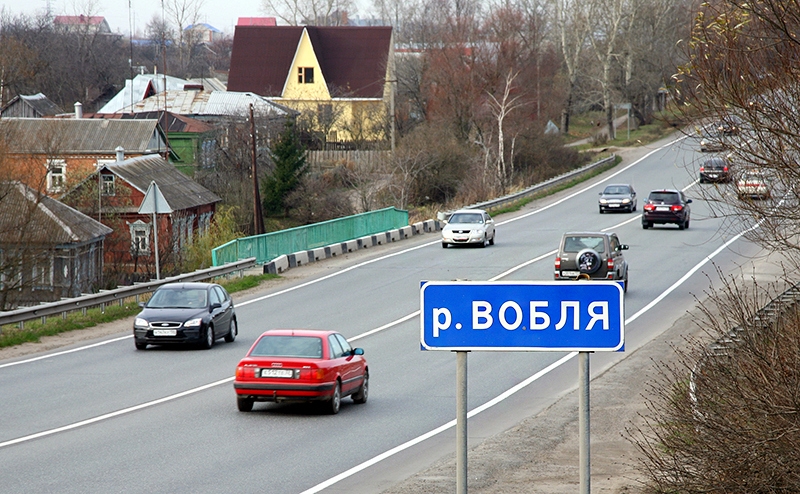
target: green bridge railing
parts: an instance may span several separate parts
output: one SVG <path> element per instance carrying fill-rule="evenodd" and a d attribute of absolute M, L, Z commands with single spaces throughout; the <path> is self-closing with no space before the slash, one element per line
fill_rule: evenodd
<path fill-rule="evenodd" d="M 254 257 L 257 264 L 264 264 L 282 255 L 321 247 L 407 226 L 409 219 L 408 211 L 392 207 L 299 227 L 233 240 L 212 250 L 212 261 L 214 266 L 220 266 L 226 263 Z"/>

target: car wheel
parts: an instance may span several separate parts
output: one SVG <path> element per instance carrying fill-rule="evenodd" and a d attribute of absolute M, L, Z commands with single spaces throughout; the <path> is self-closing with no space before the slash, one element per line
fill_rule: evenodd
<path fill-rule="evenodd" d="M 253 399 L 241 397 L 237 396 L 237 407 L 240 412 L 248 412 L 252 411 L 254 403 Z"/>
<path fill-rule="evenodd" d="M 147 348 L 148 344 L 145 342 L 143 342 L 135 341 L 135 346 L 137 350 L 144 350 Z"/>
<path fill-rule="evenodd" d="M 214 331 L 213 326 L 209 325 L 206 330 L 204 335 L 204 339 L 202 342 L 202 348 L 209 349 L 213 346 L 215 339 Z"/>
<path fill-rule="evenodd" d="M 369 386 L 368 384 L 369 378 L 369 374 L 365 372 L 364 379 L 362 385 L 358 391 L 352 395 L 353 402 L 359 404 L 363 404 L 367 402 L 369 390 Z"/>
<path fill-rule="evenodd" d="M 629 282 L 628 280 L 628 276 L 627 271 L 624 278 L 624 281 L 623 292 L 627 294 Z"/>
<path fill-rule="evenodd" d="M 687 218 L 684 225 L 685 229 L 688 229 L 689 227 L 690 222 L 689 218 Z"/>
<path fill-rule="evenodd" d="M 480 243 L 479 247 L 484 248 L 485 248 L 488 242 L 487 236 L 485 235 L 482 242 Z"/>
<path fill-rule="evenodd" d="M 448 244 L 444 242 L 442 242 L 442 248 L 446 249 L 448 246 Z"/>
<path fill-rule="evenodd" d="M 604 210 L 601 208 L 599 208 L 599 213 L 602 214 L 604 213 Z"/>
<path fill-rule="evenodd" d="M 490 240 L 489 241 L 489 245 L 494 245 L 495 243 L 496 232 L 494 232 Z"/>
<path fill-rule="evenodd" d="M 679 230 L 684 230 L 686 222 L 679 222 L 678 225 Z"/>
<path fill-rule="evenodd" d="M 341 385 L 337 380 L 333 394 L 330 400 L 326 401 L 326 411 L 331 414 L 336 414 L 339 412 L 341 403 Z"/>
<path fill-rule="evenodd" d="M 645 230 L 649 228 L 648 222 L 644 221 L 642 223 L 642 228 L 645 229 Z"/>
<path fill-rule="evenodd" d="M 230 325 L 229 332 L 224 338 L 226 342 L 230 343 L 234 341 L 238 333 L 238 328 L 236 319 L 232 317 Z"/>

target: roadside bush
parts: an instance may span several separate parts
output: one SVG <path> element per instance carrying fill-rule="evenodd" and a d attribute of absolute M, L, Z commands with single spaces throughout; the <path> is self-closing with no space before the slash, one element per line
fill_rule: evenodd
<path fill-rule="evenodd" d="M 697 322 L 705 331 L 707 337 L 687 342 L 686 348 L 675 349 L 681 358 L 678 364 L 662 367 L 659 380 L 652 385 L 653 399 L 649 401 L 646 427 L 631 432 L 633 442 L 641 452 L 642 469 L 647 478 L 644 493 L 716 493 L 723 494 L 784 493 L 797 492 L 800 481 L 800 310 L 795 306 L 785 306 L 770 318 L 767 312 L 757 312 L 775 290 L 752 283 L 743 283 L 729 278 L 720 290 L 712 290 L 709 303 L 701 305 L 702 315 Z M 740 328 L 732 339 L 730 330 Z"/>
<path fill-rule="evenodd" d="M 212 249 L 237 238 L 245 236 L 236 226 L 236 207 L 220 206 L 216 213 L 207 233 L 195 237 L 184 253 L 180 268 L 180 272 L 186 273 L 212 266 Z"/>

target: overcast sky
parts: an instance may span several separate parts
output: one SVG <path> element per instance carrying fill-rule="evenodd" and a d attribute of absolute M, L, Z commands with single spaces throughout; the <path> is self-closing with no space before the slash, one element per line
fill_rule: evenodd
<path fill-rule="evenodd" d="M 161 0 L 48 0 L 0 0 L 0 5 L 6 14 L 17 15 L 22 13 L 32 15 L 46 12 L 49 3 L 51 12 L 55 15 L 77 15 L 83 13 L 80 7 L 92 3 L 95 7 L 95 15 L 100 15 L 106 18 L 112 32 L 129 33 L 131 23 L 135 32 L 143 33 L 146 25 L 155 14 L 161 15 Z M 261 12 L 261 0 L 204 0 L 200 22 L 206 22 L 232 36 L 238 17 L 257 17 L 271 15 Z"/>

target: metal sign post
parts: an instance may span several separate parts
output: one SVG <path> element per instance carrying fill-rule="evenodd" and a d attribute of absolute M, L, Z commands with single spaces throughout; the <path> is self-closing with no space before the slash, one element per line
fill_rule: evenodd
<path fill-rule="evenodd" d="M 158 227 L 156 214 L 168 214 L 174 212 L 171 208 L 158 187 L 155 181 L 151 181 L 144 198 L 138 210 L 138 214 L 152 214 L 152 221 L 154 233 L 156 274 L 156 279 L 160 279 L 160 270 L 158 244 Z"/>
<path fill-rule="evenodd" d="M 467 494 L 467 353 L 471 351 L 578 351 L 579 357 L 580 493 L 590 493 L 589 353 L 596 351 L 622 351 L 624 347 L 624 304 L 622 285 L 610 281 L 557 282 L 476 282 L 464 281 L 423 283 L 420 292 L 421 349 L 426 350 L 444 350 L 457 352 L 457 429 L 456 433 L 457 494 Z"/>

